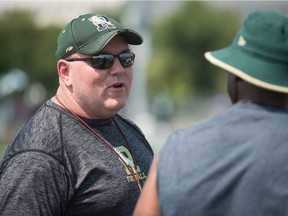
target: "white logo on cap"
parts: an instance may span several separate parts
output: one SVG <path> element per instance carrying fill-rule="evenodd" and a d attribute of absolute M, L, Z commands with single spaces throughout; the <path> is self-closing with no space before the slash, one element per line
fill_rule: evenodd
<path fill-rule="evenodd" d="M 65 52 L 67 53 L 73 50 L 73 46 L 70 46 L 66 48 Z"/>
<path fill-rule="evenodd" d="M 93 16 L 89 18 L 89 22 L 90 20 L 96 27 L 97 25 L 97 29 L 99 32 L 109 29 L 114 29 L 117 27 L 112 23 L 111 22 L 107 17 L 103 16 Z"/>
<path fill-rule="evenodd" d="M 246 45 L 246 41 L 243 36 L 240 36 L 238 40 L 238 44 L 239 46 L 243 46 Z"/>

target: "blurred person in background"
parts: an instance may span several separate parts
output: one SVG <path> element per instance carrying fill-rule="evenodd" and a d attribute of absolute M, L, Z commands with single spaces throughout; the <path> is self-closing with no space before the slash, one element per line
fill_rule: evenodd
<path fill-rule="evenodd" d="M 213 116 L 201 122 L 175 132 L 170 136 L 151 166 L 148 177 L 135 209 L 134 216 L 142 215 L 149 216 L 156 215 L 209 216 L 286 216 L 288 212 L 288 189 L 287 185 L 288 179 L 288 62 L 288 18 L 272 11 L 255 11 L 247 16 L 242 27 L 238 31 L 231 45 L 222 49 L 205 53 L 205 57 L 213 64 L 229 72 L 227 81 L 228 93 L 233 104 L 228 110 Z"/>
<path fill-rule="evenodd" d="M 55 96 L 47 101 L 24 126 L 14 140 L 8 147 L 4 157 L 0 172 L 0 216 L 17 215 L 37 216 L 42 215 L 90 215 L 132 215 L 136 202 L 146 178 L 153 156 L 153 152 L 141 130 L 130 120 L 118 112 L 126 105 L 132 81 L 135 56 L 127 44 L 140 45 L 143 41 L 141 35 L 130 29 L 124 28 L 121 24 L 105 15 L 92 13 L 82 15 L 68 23 L 61 31 L 57 41 L 58 47 L 56 53 L 57 67 L 59 78 L 59 87 Z"/>

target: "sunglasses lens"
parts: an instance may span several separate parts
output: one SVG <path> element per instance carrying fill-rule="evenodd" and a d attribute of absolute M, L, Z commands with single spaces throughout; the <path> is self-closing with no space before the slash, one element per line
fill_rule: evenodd
<path fill-rule="evenodd" d="M 96 56 L 92 56 L 91 61 L 92 68 L 93 67 L 97 69 L 106 69 L 112 67 L 112 66 L 114 62 L 114 56 L 112 55 L 100 55 Z"/>
<path fill-rule="evenodd" d="M 92 56 L 91 60 L 91 64 L 93 68 L 98 69 L 107 69 L 113 66 L 115 57 L 112 55 L 108 54 L 104 54 L 102 55 Z M 135 54 L 131 52 L 127 52 L 119 55 L 118 57 L 122 66 L 125 67 L 129 67 L 133 65 L 134 64 Z"/>
<path fill-rule="evenodd" d="M 125 67 L 129 67 L 133 65 L 134 63 L 135 56 L 134 53 L 130 52 L 126 52 L 128 53 L 123 53 L 119 55 L 119 58 L 122 66 Z"/>

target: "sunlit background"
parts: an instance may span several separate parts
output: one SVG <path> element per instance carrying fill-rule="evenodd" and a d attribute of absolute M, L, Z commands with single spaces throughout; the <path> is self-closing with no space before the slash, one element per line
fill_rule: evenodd
<path fill-rule="evenodd" d="M 128 105 L 121 112 L 134 120 L 143 131 L 154 150 L 156 154 L 172 131 L 198 122 L 211 115 L 224 110 L 229 106 L 230 102 L 226 94 L 226 73 L 207 62 L 203 55 L 205 51 L 221 48 L 231 43 L 233 37 L 247 15 L 251 12 L 257 10 L 271 10 L 288 15 L 288 4 L 284 1 L 264 1 L 146 1 L 83 1 L 0 1 L 0 151 L 0 162 L 7 146 L 19 130 L 43 102 L 54 95 L 58 84 L 56 65 L 54 54 L 56 50 L 56 41 L 61 28 L 72 19 L 84 13 L 93 12 L 106 14 L 120 21 L 123 25 L 139 32 L 144 38 L 144 43 L 140 46 L 130 46 L 136 55 L 136 62 L 134 66 L 134 79 Z"/>

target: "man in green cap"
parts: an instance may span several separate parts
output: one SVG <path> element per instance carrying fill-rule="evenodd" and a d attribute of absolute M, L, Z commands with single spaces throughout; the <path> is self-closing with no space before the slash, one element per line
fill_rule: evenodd
<path fill-rule="evenodd" d="M 127 44 L 140 45 L 144 39 L 134 30 L 124 28 L 120 23 L 105 15 L 90 13 L 75 18 L 62 29 L 57 41 L 58 47 L 56 52 L 57 68 L 59 79 L 59 87 L 55 96 L 47 101 L 25 125 L 7 149 L 0 171 L 0 216 L 22 215 L 36 216 L 77 215 L 81 216 L 110 215 L 131 215 L 147 175 L 153 156 L 153 151 L 140 129 L 130 120 L 118 113 L 126 104 L 132 80 L 135 55 Z"/>
<path fill-rule="evenodd" d="M 233 104 L 229 109 L 208 119 L 184 129 L 177 131 L 171 135 L 160 152 L 158 159 L 153 162 L 147 180 L 135 209 L 135 216 L 146 215 L 144 216 L 161 215 L 170 216 L 174 215 L 191 216 L 286 216 L 288 211 L 287 205 L 288 195 L 287 183 L 288 179 L 288 57 L 288 18 L 277 13 L 265 11 L 257 11 L 252 13 L 247 17 L 230 46 L 220 50 L 205 53 L 205 57 L 213 64 L 228 71 L 228 92 Z"/>

